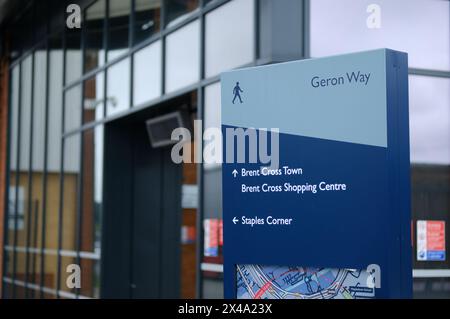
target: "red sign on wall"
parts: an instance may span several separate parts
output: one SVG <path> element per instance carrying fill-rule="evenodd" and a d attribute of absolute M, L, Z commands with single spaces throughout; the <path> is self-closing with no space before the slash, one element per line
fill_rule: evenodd
<path fill-rule="evenodd" d="M 417 260 L 422 261 L 444 261 L 446 257 L 445 236 L 445 221 L 435 221 L 417 220 Z"/>

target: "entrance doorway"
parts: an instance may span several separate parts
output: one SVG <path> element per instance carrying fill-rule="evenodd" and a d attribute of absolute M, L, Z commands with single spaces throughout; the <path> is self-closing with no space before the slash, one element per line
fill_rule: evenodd
<path fill-rule="evenodd" d="M 152 148 L 144 121 L 156 115 L 149 111 L 142 111 L 129 118 L 105 124 L 104 176 L 104 210 L 103 225 L 101 294 L 103 298 L 184 298 L 195 297 L 196 255 L 196 225 L 197 211 L 196 207 L 183 208 L 181 199 L 186 188 L 192 196 L 196 181 L 196 165 L 175 164 L 171 159 L 171 146 Z M 191 185 L 187 188 L 183 185 L 187 182 Z"/>

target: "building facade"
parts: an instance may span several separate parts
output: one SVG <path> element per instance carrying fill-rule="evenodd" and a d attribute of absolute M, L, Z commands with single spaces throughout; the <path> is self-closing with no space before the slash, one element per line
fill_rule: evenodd
<path fill-rule="evenodd" d="M 332 0 L 164 0 L 0 1 L 0 186 L 2 298 L 222 298 L 222 235 L 221 164 L 195 161 L 210 142 L 200 137 L 208 127 L 220 127 L 220 73 L 236 68 L 387 47 L 409 53 L 410 123 L 414 292 L 416 297 L 450 297 L 450 264 L 447 251 L 450 210 L 450 2 L 443 0 L 386 1 Z M 191 154 L 182 154 L 191 161 L 179 164 L 171 161 L 171 146 L 157 146 L 148 136 L 146 121 L 175 113 L 182 114 L 192 133 Z M 72 276 L 80 269 L 80 283 Z M 202 120 L 202 126 L 194 125 L 194 120 Z M 161 124 L 162 136 L 168 130 Z M 427 255 L 427 250 L 439 252 Z"/>

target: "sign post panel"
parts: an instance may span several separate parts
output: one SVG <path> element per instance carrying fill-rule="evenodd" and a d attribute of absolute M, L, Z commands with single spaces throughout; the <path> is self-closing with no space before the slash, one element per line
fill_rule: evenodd
<path fill-rule="evenodd" d="M 407 54 L 387 49 L 234 70 L 221 75 L 223 154 L 222 180 L 224 243 L 224 286 L 226 298 L 282 299 L 327 298 L 409 298 L 412 294 L 411 246 L 410 233 L 410 197 Z"/>

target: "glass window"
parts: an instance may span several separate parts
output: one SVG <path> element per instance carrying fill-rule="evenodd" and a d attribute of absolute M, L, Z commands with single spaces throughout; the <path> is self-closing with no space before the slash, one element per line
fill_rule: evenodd
<path fill-rule="evenodd" d="M 32 56 L 30 55 L 22 62 L 21 87 L 21 99 L 20 122 L 20 141 L 19 145 L 20 151 L 20 165 L 19 167 L 22 172 L 27 172 L 29 168 L 30 148 L 30 143 L 31 113 L 31 109 L 32 97 L 31 93 L 32 79 L 32 69 L 33 65 L 32 60 Z"/>
<path fill-rule="evenodd" d="M 13 263 L 14 253 L 12 248 L 9 248 L 4 250 L 5 251 L 4 255 L 6 264 L 6 267 L 4 273 L 6 277 L 12 279 L 14 275 L 13 272 Z M 7 297 L 11 297 L 12 296 L 11 291 L 12 293 L 12 288 L 11 290 L 7 290 Z M 6 287 L 4 286 L 3 286 L 4 288 Z"/>
<path fill-rule="evenodd" d="M 450 294 L 448 287 L 448 278 L 443 278 L 443 272 L 448 271 L 450 264 L 449 259 L 429 261 L 421 257 L 425 232 L 429 232 L 428 238 L 434 234 L 435 238 L 439 239 L 439 233 L 447 233 L 450 222 L 450 88 L 450 79 L 424 76 L 410 76 L 409 80 L 410 100 L 410 121 L 411 171 L 411 181 L 413 245 L 413 268 L 416 269 L 413 288 L 415 298 L 448 298 Z M 445 256 L 448 256 L 449 250 L 443 246 Z M 438 255 L 441 248 L 437 248 Z M 428 272 L 423 275 L 424 270 Z"/>
<path fill-rule="evenodd" d="M 82 102 L 82 88 L 81 84 L 71 88 L 65 92 L 65 101 L 64 124 L 64 128 L 65 132 L 69 132 L 80 127 L 81 126 L 82 110 L 81 106 Z"/>
<path fill-rule="evenodd" d="M 222 169 L 220 164 L 216 163 L 204 163 L 204 191 L 203 195 L 204 215 L 203 228 L 204 226 L 204 248 L 202 261 L 203 265 L 212 265 L 217 267 L 207 267 L 211 269 L 220 269 L 223 262 L 223 256 L 222 252 L 223 246 L 222 200 L 221 196 L 222 190 Z M 205 130 L 209 128 L 221 128 L 221 117 L 220 82 L 205 87 L 205 103 L 204 126 Z M 203 271 L 203 293 L 206 298 L 223 298 L 223 275 L 221 271 Z M 206 148 L 211 141 L 206 141 L 204 147 Z M 218 240 L 210 240 L 215 237 Z M 221 143 L 219 150 L 221 154 Z"/>
<path fill-rule="evenodd" d="M 200 25 L 198 19 L 171 34 L 167 37 L 166 48 L 166 78 L 165 82 L 166 88 L 166 92 L 169 93 L 198 81 L 200 77 L 199 62 L 199 51 Z"/>
<path fill-rule="evenodd" d="M 12 281 L 5 279 L 4 280 L 2 287 L 3 294 L 3 298 L 7 298 L 9 299 L 13 298 L 13 292 L 14 286 L 11 284 L 9 283 Z"/>
<path fill-rule="evenodd" d="M 136 0 L 135 3 L 134 28 L 134 44 L 137 44 L 143 41 L 160 30 L 161 0 Z"/>
<path fill-rule="evenodd" d="M 27 254 L 23 251 L 16 251 L 15 256 L 16 261 L 15 276 L 15 280 L 19 281 L 23 283 L 25 282 L 26 278 L 26 262 Z M 14 298 L 19 299 L 24 299 L 26 298 L 25 287 L 22 285 L 17 285 L 16 283 L 15 288 L 15 293 Z"/>
<path fill-rule="evenodd" d="M 221 91 L 220 81 L 209 86 L 205 87 L 205 104 L 204 125 L 204 129 L 215 128 L 221 130 Z M 215 157 L 219 160 L 216 162 L 205 162 L 203 167 L 208 168 L 213 167 L 220 163 L 222 156 L 222 146 L 220 142 L 220 147 L 216 150 L 219 154 Z M 205 149 L 209 144 L 215 142 L 212 140 L 210 141 L 205 141 L 204 145 Z"/>
<path fill-rule="evenodd" d="M 83 117 L 83 124 L 102 119 L 104 112 L 104 106 L 105 102 L 104 97 L 104 74 L 102 71 L 84 82 L 84 86 Z"/>
<path fill-rule="evenodd" d="M 103 198 L 102 188 L 103 166 L 103 126 L 99 125 L 94 129 L 83 132 L 83 168 L 82 203 L 81 247 L 80 251 L 89 252 L 95 252 L 100 255 L 101 239 L 101 225 Z"/>
<path fill-rule="evenodd" d="M 411 156 L 411 162 L 423 164 L 437 164 L 450 165 L 450 79 L 419 76 L 410 76 L 409 80 L 410 102 L 410 134 Z"/>
<path fill-rule="evenodd" d="M 80 134 L 75 134 L 65 139 L 64 144 L 64 166 L 63 173 L 64 171 L 63 182 L 63 206 L 62 229 L 60 230 L 62 233 L 62 249 L 70 251 L 76 250 L 77 246 L 77 236 L 76 232 L 77 228 L 78 190 L 78 185 L 80 181 Z"/>
<path fill-rule="evenodd" d="M 19 99 L 20 65 L 18 64 L 11 70 L 10 91 L 11 96 L 10 101 L 11 105 L 10 106 L 11 113 L 9 125 L 10 135 L 9 139 L 10 149 L 9 157 L 10 161 L 9 182 L 10 182 L 9 189 L 8 206 L 7 215 L 8 213 L 7 225 L 4 230 L 7 231 L 7 236 L 5 236 L 5 244 L 10 247 L 4 249 L 4 275 L 10 279 L 13 279 L 14 275 L 14 257 L 15 233 L 16 223 L 19 223 L 19 215 L 17 214 L 19 202 L 15 200 L 20 198 L 19 189 L 16 184 L 19 176 L 17 170 L 17 164 L 19 116 Z M 14 286 L 9 284 L 3 283 L 4 295 L 8 298 L 12 298 L 13 294 Z"/>
<path fill-rule="evenodd" d="M 231 69 L 253 61 L 254 53 L 254 0 L 236 0 L 225 4 L 214 10 L 206 15 L 205 42 L 205 63 L 206 77 L 210 77 L 216 75 L 225 70 Z M 233 21 L 233 23 L 228 22 Z"/>
<path fill-rule="evenodd" d="M 172 0 L 166 1 L 167 19 L 167 26 L 172 26 L 187 18 L 189 15 L 191 13 L 198 8 L 198 0 Z"/>
<path fill-rule="evenodd" d="M 45 223 L 45 247 L 48 249 L 56 249 L 58 241 L 58 223 L 60 180 L 61 158 L 61 152 L 62 116 L 62 79 L 63 57 L 62 50 L 56 48 L 49 51 L 49 87 L 48 114 L 47 156 L 47 181 Z M 46 269 L 46 276 L 50 274 Z"/>
<path fill-rule="evenodd" d="M 56 254 L 45 254 L 44 257 L 44 268 L 45 270 L 42 283 L 44 287 L 52 289 L 56 289 L 57 283 L 57 273 L 58 259 Z M 55 298 L 55 296 L 51 294 L 46 294 L 45 293 L 44 298 Z"/>
<path fill-rule="evenodd" d="M 311 1 L 311 29 L 310 33 L 311 43 L 311 56 L 317 57 L 385 47 L 409 53 L 409 63 L 410 67 L 446 70 L 450 70 L 450 2 L 435 0 L 418 0 L 414 1 L 404 0 L 393 1 L 385 0 L 377 1 L 378 7 L 369 7 L 373 1 L 347 0 L 340 1 L 328 0 Z"/>
<path fill-rule="evenodd" d="M 36 51 L 34 54 L 34 77 L 33 116 L 33 127 L 32 140 L 33 148 L 32 171 L 38 173 L 42 173 L 44 165 L 44 147 L 45 133 L 46 111 L 46 73 L 47 63 L 46 51 L 41 49 Z"/>
<path fill-rule="evenodd" d="M 32 145 L 32 164 L 31 171 L 32 177 L 30 205 L 29 237 L 27 246 L 35 248 L 41 248 L 42 244 L 43 201 L 43 182 L 45 139 L 46 109 L 46 79 L 47 57 L 45 49 L 37 49 L 34 54 L 34 74 L 33 83 L 34 87 L 33 102 Z M 35 284 L 40 284 L 40 275 L 41 257 L 40 253 L 33 251 L 28 254 L 28 282 Z M 35 297 L 35 290 L 28 290 L 28 297 Z"/>
<path fill-rule="evenodd" d="M 69 277 L 73 272 L 70 267 L 69 269 L 68 267 L 74 264 L 78 265 L 76 255 L 75 253 L 70 253 L 60 257 L 61 268 L 60 277 L 60 297 L 64 299 L 74 299 L 77 292 L 77 289 L 73 288 L 70 288 L 67 284 L 68 275 Z"/>
<path fill-rule="evenodd" d="M 83 132 L 83 166 L 81 220 L 81 240 L 80 244 L 81 258 L 80 262 L 81 272 L 81 284 L 80 295 L 88 297 L 99 298 L 100 272 L 100 263 L 99 263 L 101 244 L 101 231 L 103 204 L 103 194 L 102 190 L 103 172 L 103 126 L 99 125 L 92 129 Z"/>
<path fill-rule="evenodd" d="M 134 105 L 138 105 L 153 99 L 161 95 L 161 86 L 162 82 L 161 73 L 161 41 L 158 41 L 135 53 L 134 58 L 133 75 L 134 73 L 133 84 L 133 101 Z"/>
<path fill-rule="evenodd" d="M 108 116 L 115 114 L 128 109 L 130 105 L 130 62 L 128 58 L 116 64 L 115 64 L 107 70 L 107 84 L 106 111 Z"/>
<path fill-rule="evenodd" d="M 61 148 L 62 141 L 61 137 L 62 131 L 62 112 L 63 90 L 62 86 L 63 80 L 63 53 L 60 40 L 49 50 L 49 87 L 47 128 L 48 132 L 47 137 L 47 165 L 46 188 L 46 207 L 44 220 L 45 224 L 44 229 L 45 243 L 44 268 L 42 279 L 42 284 L 47 288 L 56 289 L 57 281 L 57 261 L 56 250 L 58 247 L 60 192 Z M 44 298 L 56 298 L 51 294 L 44 294 Z"/>
<path fill-rule="evenodd" d="M 33 251 L 29 252 L 28 257 L 27 282 L 31 285 L 40 285 L 41 265 L 41 257 L 40 250 L 37 251 Z M 33 288 L 29 288 L 26 292 L 27 294 L 27 298 L 32 299 L 39 299 L 40 295 L 39 291 Z"/>
<path fill-rule="evenodd" d="M 81 274 L 81 282 L 80 295 L 84 297 L 95 298 L 100 298 L 100 261 L 95 259 L 81 258 L 80 262 Z"/>
<path fill-rule="evenodd" d="M 106 0 L 98 0 L 86 9 L 83 28 L 85 33 L 85 48 L 84 67 L 84 71 L 87 72 L 104 64 L 105 60 L 104 39 L 104 24 L 106 8 L 105 6 Z"/>
<path fill-rule="evenodd" d="M 109 26 L 108 43 L 108 61 L 109 61 L 122 54 L 127 51 L 129 44 L 129 19 L 131 8 L 131 0 L 109 0 L 109 11 L 108 22 Z"/>
<path fill-rule="evenodd" d="M 19 199 L 18 189 L 16 186 L 18 176 L 17 173 L 17 158 L 18 144 L 19 98 L 20 65 L 16 65 L 12 70 L 11 75 L 11 99 L 10 142 L 10 153 L 9 157 L 10 161 L 10 169 L 9 178 L 10 184 L 9 188 L 8 209 L 8 235 L 6 239 L 8 245 L 13 246 L 14 244 L 14 240 L 16 217 L 16 209 L 17 205 L 16 198 Z M 9 259 L 7 269 L 13 268 L 12 259 Z"/>
<path fill-rule="evenodd" d="M 18 174 L 19 174 L 18 195 L 17 199 L 19 202 L 17 208 L 18 223 L 16 225 L 17 239 L 16 246 L 26 246 L 27 244 L 28 227 L 31 221 L 29 211 L 31 202 L 29 196 L 29 171 L 30 165 L 31 129 L 31 110 L 32 96 L 31 92 L 32 78 L 32 70 L 33 66 L 32 57 L 30 54 L 21 64 L 21 102 L 20 117 L 19 158 L 19 162 L 20 162 Z M 16 261 L 20 263 L 21 259 Z"/>

